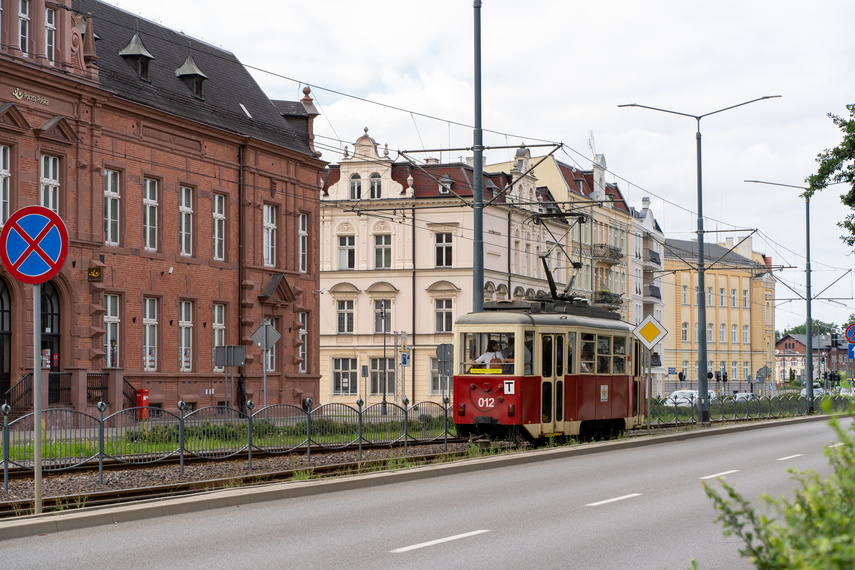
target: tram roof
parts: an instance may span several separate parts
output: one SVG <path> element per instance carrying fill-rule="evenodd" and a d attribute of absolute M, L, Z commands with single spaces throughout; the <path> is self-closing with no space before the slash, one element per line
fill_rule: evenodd
<path fill-rule="evenodd" d="M 594 316 L 572 312 L 563 313 L 553 312 L 531 312 L 519 310 L 504 310 L 500 311 L 488 311 L 473 313 L 469 313 L 458 318 L 455 324 L 462 325 L 498 326 L 505 325 L 556 326 L 570 327 L 599 328 L 612 330 L 631 331 L 633 327 L 629 324 L 618 319 L 610 318 L 603 318 L 600 314 Z"/>

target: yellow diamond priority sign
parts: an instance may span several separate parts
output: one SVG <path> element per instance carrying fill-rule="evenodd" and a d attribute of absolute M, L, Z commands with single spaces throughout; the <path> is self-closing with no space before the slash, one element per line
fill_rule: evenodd
<path fill-rule="evenodd" d="M 667 330 L 652 316 L 647 316 L 633 331 L 634 335 L 650 350 L 667 335 Z"/>

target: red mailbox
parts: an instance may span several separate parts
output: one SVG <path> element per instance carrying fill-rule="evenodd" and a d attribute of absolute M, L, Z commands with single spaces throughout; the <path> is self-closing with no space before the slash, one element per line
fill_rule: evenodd
<path fill-rule="evenodd" d="M 137 411 L 137 418 L 147 420 L 149 417 L 149 389 L 137 389 L 137 400 L 136 404 L 139 409 Z"/>

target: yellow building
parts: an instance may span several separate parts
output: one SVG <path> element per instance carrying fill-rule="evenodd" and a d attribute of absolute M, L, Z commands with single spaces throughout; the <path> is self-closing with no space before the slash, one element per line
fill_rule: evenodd
<path fill-rule="evenodd" d="M 722 394 L 731 394 L 735 391 L 765 392 L 774 366 L 774 279 L 771 273 L 771 258 L 752 250 L 752 242 L 749 236 L 735 245 L 730 237 L 725 244 L 705 244 L 705 292 L 697 290 L 697 241 L 666 239 L 664 251 L 665 276 L 662 282 L 665 299 L 665 328 L 671 332 L 665 339 L 665 365 L 685 375 L 684 386 L 698 381 L 697 351 L 700 334 L 705 334 L 707 341 L 707 370 L 714 375 L 708 386 Z M 706 331 L 698 331 L 698 306 L 699 294 L 706 305 Z M 660 386 L 653 388 L 662 395 L 681 384 L 673 374 Z M 749 383 L 758 381 L 759 375 L 760 383 L 752 388 Z"/>

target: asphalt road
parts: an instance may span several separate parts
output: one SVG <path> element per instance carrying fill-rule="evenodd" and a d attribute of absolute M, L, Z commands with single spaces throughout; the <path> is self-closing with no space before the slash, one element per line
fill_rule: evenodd
<path fill-rule="evenodd" d="M 0 562 L 7 568 L 77 568 L 94 565 L 107 568 L 444 568 L 632 568 L 636 569 L 687 568 L 693 558 L 705 569 L 751 568 L 738 554 L 740 541 L 724 538 L 701 483 L 723 473 L 747 497 L 757 498 L 762 492 L 777 496 L 792 493 L 793 481 L 788 469 L 813 469 L 825 474 L 829 469 L 822 450 L 834 440 L 833 430 L 823 421 L 737 432 L 519 465 L 286 500 L 259 503 L 43 535 L 0 542 Z"/>

